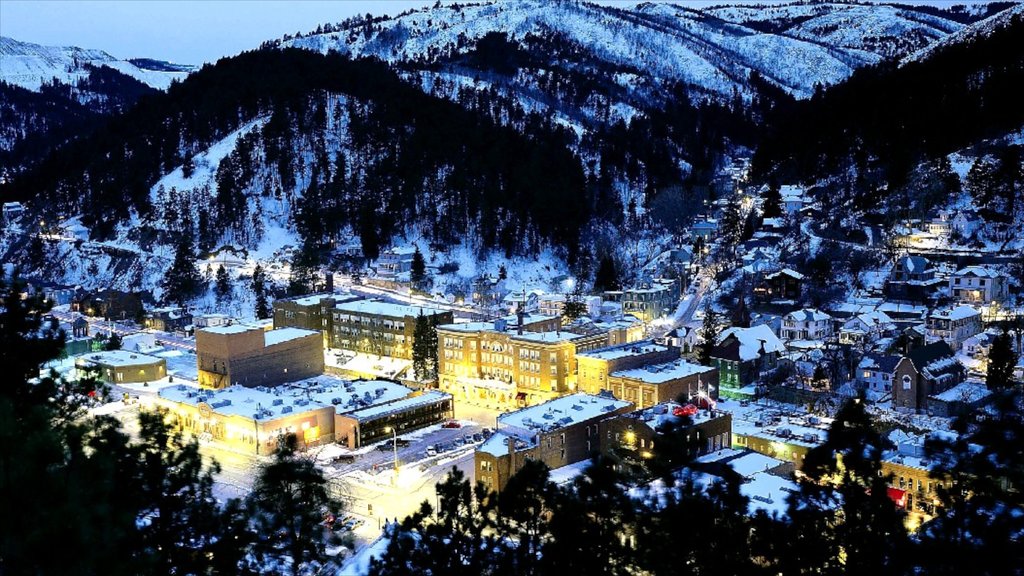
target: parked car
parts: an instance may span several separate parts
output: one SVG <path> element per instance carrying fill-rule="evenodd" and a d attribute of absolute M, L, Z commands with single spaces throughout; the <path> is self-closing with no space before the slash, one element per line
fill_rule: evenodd
<path fill-rule="evenodd" d="M 350 454 L 343 454 L 335 456 L 332 460 L 332 463 L 337 464 L 346 464 L 355 462 L 357 456 Z"/>
<path fill-rule="evenodd" d="M 396 445 L 401 448 L 407 447 L 411 445 L 411 442 L 408 440 L 400 437 L 395 440 Z"/>
<path fill-rule="evenodd" d="M 442 424 L 443 429 L 444 428 L 461 428 L 461 424 L 458 421 L 454 420 L 449 420 Z"/>
<path fill-rule="evenodd" d="M 474 442 L 482 442 L 484 439 L 484 435 L 479 432 L 472 434 L 472 438 Z"/>
<path fill-rule="evenodd" d="M 437 450 L 433 447 L 435 446 L 429 446 L 426 450 L 426 456 L 428 457 L 432 457 L 437 455 Z"/>

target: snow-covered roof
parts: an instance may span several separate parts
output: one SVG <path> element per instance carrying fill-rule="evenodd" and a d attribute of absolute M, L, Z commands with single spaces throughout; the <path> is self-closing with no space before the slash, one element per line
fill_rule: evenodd
<path fill-rule="evenodd" d="M 409 388 L 393 382 L 378 380 L 362 380 L 350 381 L 331 376 L 324 375 L 289 384 L 273 387 L 247 387 L 236 385 L 217 390 L 200 389 L 185 385 L 173 386 L 160 390 L 159 396 L 166 400 L 195 406 L 202 402 L 209 404 L 213 410 L 219 414 L 249 418 L 260 421 L 265 421 L 312 410 L 331 408 L 338 414 L 343 414 L 380 404 L 392 402 L 407 397 L 412 392 Z"/>
<path fill-rule="evenodd" d="M 80 356 L 76 359 L 79 363 L 86 364 L 93 364 L 117 367 L 145 365 L 159 363 L 163 363 L 164 359 L 136 352 L 132 352 L 125 350 L 114 350 L 112 351 L 92 352 Z"/>
<path fill-rule="evenodd" d="M 861 314 L 846 322 L 845 327 L 851 327 L 857 324 L 858 321 L 868 328 L 873 328 L 890 324 L 893 324 L 893 320 L 884 312 L 880 310 L 870 312 Z"/>
<path fill-rule="evenodd" d="M 501 457 L 509 454 L 509 438 L 515 438 L 515 447 L 516 451 L 521 451 L 533 446 L 532 441 L 508 435 L 499 431 L 495 433 L 477 448 L 477 451 L 489 454 L 496 457 Z"/>
<path fill-rule="evenodd" d="M 513 428 L 535 433 L 569 426 L 631 406 L 631 402 L 582 393 L 576 393 L 551 400 L 538 405 L 532 406 L 498 416 L 497 421 L 499 429 Z"/>
<path fill-rule="evenodd" d="M 380 404 L 357 410 L 346 415 L 360 421 L 366 421 L 376 419 L 386 415 L 398 413 L 417 407 L 430 405 L 447 399 L 451 399 L 451 395 L 446 393 L 434 390 L 429 390 L 418 395 L 386 403 Z"/>
<path fill-rule="evenodd" d="M 968 266 L 955 272 L 953 276 L 972 276 L 984 278 L 997 278 L 1004 275 L 1000 272 L 987 267 L 979 266 Z"/>
<path fill-rule="evenodd" d="M 234 325 L 222 326 L 216 326 L 203 328 L 198 331 L 202 332 L 224 335 L 239 334 L 251 331 L 261 330 L 259 328 L 242 324 L 232 324 Z"/>
<path fill-rule="evenodd" d="M 830 315 L 817 309 L 806 308 L 788 313 L 785 318 L 795 321 L 800 322 L 824 321 L 833 319 Z"/>
<path fill-rule="evenodd" d="M 581 337 L 578 334 L 562 331 L 532 332 L 525 331 L 521 334 L 515 334 L 511 335 L 511 339 L 542 343 L 550 343 L 568 341 Z"/>
<path fill-rule="evenodd" d="M 611 360 L 651 353 L 667 351 L 668 347 L 648 342 L 635 342 L 632 343 L 597 349 L 577 353 L 577 358 L 584 357 L 605 360 Z"/>
<path fill-rule="evenodd" d="M 980 311 L 969 305 L 960 305 L 953 308 L 935 311 L 931 313 L 930 318 L 948 320 L 952 321 L 965 319 L 974 316 L 980 316 Z"/>
<path fill-rule="evenodd" d="M 690 376 L 710 372 L 714 368 L 691 363 L 682 358 L 673 362 L 647 366 L 613 372 L 610 376 L 622 378 L 627 378 L 651 384 L 659 384 L 684 378 Z"/>
<path fill-rule="evenodd" d="M 964 382 L 930 397 L 943 402 L 960 402 L 973 403 L 984 399 L 992 393 L 982 382 Z"/>
<path fill-rule="evenodd" d="M 443 310 L 424 306 L 413 306 L 393 303 L 377 300 L 361 300 L 350 302 L 340 303 L 335 306 L 334 310 L 341 312 L 376 315 L 394 318 L 416 317 L 421 313 L 428 316 L 445 313 Z"/>
<path fill-rule="evenodd" d="M 781 275 L 789 276 L 797 280 L 802 280 L 804 277 L 804 275 L 791 269 L 787 268 L 783 268 L 783 269 L 766 275 L 765 279 L 771 280 Z"/>
<path fill-rule="evenodd" d="M 265 346 L 271 346 L 277 344 L 310 336 L 320 336 L 319 332 L 291 327 L 285 327 L 264 332 L 265 336 Z"/>
<path fill-rule="evenodd" d="M 767 325 L 759 325 L 748 328 L 733 327 L 726 330 L 719 336 L 718 343 L 722 342 L 730 336 L 735 336 L 740 343 L 740 359 L 744 361 L 753 360 L 761 356 L 762 345 L 765 352 L 770 353 L 784 353 L 786 349 L 781 341 Z"/>
<path fill-rule="evenodd" d="M 800 186 L 796 185 L 781 185 L 779 191 L 781 196 L 785 199 L 789 199 L 793 200 L 798 199 L 802 199 L 805 190 Z"/>

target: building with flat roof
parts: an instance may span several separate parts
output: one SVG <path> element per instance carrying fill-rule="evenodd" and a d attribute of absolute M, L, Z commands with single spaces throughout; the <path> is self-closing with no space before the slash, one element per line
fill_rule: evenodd
<path fill-rule="evenodd" d="M 297 436 L 301 447 L 315 446 L 340 440 L 351 441 L 347 415 L 356 414 L 371 408 L 389 406 L 390 421 L 401 429 L 412 429 L 423 420 L 419 414 L 398 403 L 416 394 L 410 389 L 397 383 L 380 380 L 344 380 L 328 376 L 319 377 L 273 387 L 261 386 L 254 387 L 234 386 L 216 390 L 200 389 L 184 385 L 166 387 L 159 391 L 157 403 L 168 410 L 172 420 L 179 429 L 205 438 L 231 450 L 259 454 L 272 454 L 282 436 L 291 433 Z M 346 433 L 341 437 L 336 437 L 336 429 L 340 426 Z"/>
<path fill-rule="evenodd" d="M 357 300 L 337 304 L 330 311 L 330 318 L 328 327 L 330 347 L 383 356 L 390 356 L 407 360 L 412 358 L 412 353 L 416 320 L 421 313 L 433 324 L 447 324 L 455 321 L 452 312 L 424 306 L 412 306 L 376 300 Z"/>
<path fill-rule="evenodd" d="M 595 349 L 584 352 L 577 352 L 577 387 L 580 391 L 592 394 L 609 389 L 609 377 L 613 372 L 671 361 L 680 357 L 679 349 L 646 341 L 639 341 L 626 344 Z"/>
<path fill-rule="evenodd" d="M 640 409 L 681 399 L 687 400 L 698 397 L 703 397 L 708 400 L 714 400 L 718 394 L 718 372 L 717 368 L 694 364 L 681 358 L 667 363 L 642 366 L 619 370 L 609 374 L 606 389 L 616 397 L 632 402 Z"/>
<path fill-rule="evenodd" d="M 605 418 L 632 410 L 633 404 L 608 397 L 578 393 L 565 396 L 540 404 L 502 415 L 497 418 L 497 432 L 476 449 L 474 456 L 474 468 L 477 481 L 483 482 L 489 490 L 502 491 L 512 474 L 520 470 L 527 459 L 541 460 L 552 470 L 590 458 L 600 453 L 599 422 Z"/>
<path fill-rule="evenodd" d="M 414 393 L 405 398 L 375 405 L 339 415 L 336 419 L 335 436 L 338 443 L 353 448 L 390 438 L 394 429 L 399 436 L 403 433 L 435 424 L 453 418 L 454 412 L 452 395 L 434 390 L 428 390 Z"/>
<path fill-rule="evenodd" d="M 140 353 L 123 350 L 107 351 L 88 353 L 78 357 L 75 361 L 76 367 L 80 370 L 98 370 L 100 379 L 106 383 L 115 384 L 152 382 L 167 377 L 166 363 L 165 359 Z"/>
<path fill-rule="evenodd" d="M 274 386 L 319 375 L 324 372 L 324 359 L 321 332 L 288 327 L 267 331 L 257 327 L 242 325 L 230 325 L 201 329 L 196 332 L 196 353 L 199 383 L 202 387 L 219 389 L 234 385 L 251 387 L 260 386 Z"/>
<path fill-rule="evenodd" d="M 613 455 L 639 463 L 653 456 L 656 445 L 667 432 L 685 435 L 688 456 L 693 458 L 732 446 L 732 418 L 729 413 L 712 409 L 699 409 L 694 405 L 684 405 L 674 402 L 665 402 L 644 408 L 607 417 L 600 422 L 599 435 L 601 442 L 601 452 L 606 455 Z"/>

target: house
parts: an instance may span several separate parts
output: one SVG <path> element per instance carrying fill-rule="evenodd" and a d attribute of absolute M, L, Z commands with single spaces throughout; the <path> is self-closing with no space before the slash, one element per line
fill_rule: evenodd
<path fill-rule="evenodd" d="M 897 300 L 913 302 L 925 302 L 935 297 L 937 292 L 946 285 L 946 281 L 936 277 L 934 269 L 930 267 L 928 260 L 919 256 L 904 256 L 896 262 L 883 288 L 883 294 L 889 298 Z"/>
<path fill-rule="evenodd" d="M 82 293 L 73 298 L 71 304 L 72 310 L 85 314 L 89 316 L 120 320 L 142 318 L 144 311 L 141 293 L 125 292 L 109 289 L 93 293 Z"/>
<path fill-rule="evenodd" d="M 394 247 L 387 250 L 379 256 L 376 266 L 376 271 L 379 276 L 386 278 L 392 278 L 411 271 L 414 255 L 417 249 L 413 247 Z"/>
<path fill-rule="evenodd" d="M 892 407 L 918 410 L 926 408 L 928 397 L 945 391 L 964 381 L 964 369 L 955 356 L 953 350 L 947 342 L 941 341 L 913 349 L 898 362 L 894 375 Z"/>
<path fill-rule="evenodd" d="M 754 288 L 755 297 L 762 301 L 781 300 L 796 300 L 800 298 L 804 275 L 787 268 L 764 275 L 763 279 Z"/>
<path fill-rule="evenodd" d="M 85 241 L 89 240 L 90 230 L 75 219 L 72 220 L 64 224 L 62 228 L 63 233 L 66 237 L 74 240 Z"/>
<path fill-rule="evenodd" d="M 895 335 L 897 328 L 893 320 L 885 312 L 877 311 L 860 314 L 846 321 L 839 330 L 839 343 L 857 346 L 863 346 L 871 344 L 881 338 Z"/>
<path fill-rule="evenodd" d="M 963 342 L 971 336 L 978 334 L 982 331 L 982 320 L 980 311 L 969 305 L 959 305 L 955 307 L 933 311 L 928 316 L 926 322 L 926 334 L 928 341 L 945 340 L 953 349 L 959 349 Z"/>
<path fill-rule="evenodd" d="M 1006 276 L 1001 273 L 990 268 L 979 266 L 970 266 L 954 272 L 949 279 L 949 287 L 951 296 L 956 300 L 963 303 L 984 304 L 996 302 L 1001 303 L 1005 301 L 1008 289 Z"/>
<path fill-rule="evenodd" d="M 784 210 L 787 215 L 796 214 L 805 207 L 808 203 L 803 190 L 799 187 L 791 185 L 785 185 L 780 188 L 780 193 Z"/>
<path fill-rule="evenodd" d="M 828 314 L 816 309 L 802 309 L 786 314 L 783 318 L 781 333 L 782 339 L 787 341 L 796 340 L 823 340 L 830 337 L 834 334 L 834 325 L 832 317 Z"/>
<path fill-rule="evenodd" d="M 936 236 L 948 236 L 952 230 L 952 224 L 949 220 L 940 218 L 932 218 L 925 225 L 925 229 L 927 232 Z"/>
<path fill-rule="evenodd" d="M 554 469 L 592 458 L 601 452 L 600 422 L 608 417 L 628 412 L 634 408 L 631 403 L 606 396 L 577 393 L 497 416 L 495 433 L 475 450 L 474 467 L 477 482 L 482 482 L 488 490 L 501 492 L 506 485 L 510 477 L 521 468 L 527 460 L 537 460 Z"/>
<path fill-rule="evenodd" d="M 928 411 L 934 415 L 944 417 L 955 417 L 963 415 L 980 406 L 991 396 L 992 392 L 982 381 L 965 381 L 942 392 L 929 396 L 927 400 Z"/>
<path fill-rule="evenodd" d="M 568 297 L 564 294 L 551 293 L 542 295 L 538 297 L 538 310 L 540 314 L 548 316 L 556 316 L 560 317 L 564 315 L 566 301 Z"/>
<path fill-rule="evenodd" d="M 523 290 L 521 291 L 511 292 L 504 297 L 502 301 L 503 306 L 509 314 L 514 314 L 520 311 L 531 313 L 539 311 L 539 300 L 543 292 L 538 290 Z"/>
<path fill-rule="evenodd" d="M 741 391 L 741 389 L 756 383 L 762 373 L 773 370 L 777 365 L 780 357 L 786 350 L 784 345 L 768 326 L 760 325 L 749 328 L 730 327 L 720 335 L 716 346 L 712 349 L 711 358 L 719 374 L 719 395 L 727 397 L 750 396 L 752 391 Z"/>
<path fill-rule="evenodd" d="M 227 326 L 236 322 L 232 317 L 224 314 L 211 313 L 209 314 L 197 315 L 193 317 L 193 321 L 195 328 L 202 328 L 222 326 Z"/>
<path fill-rule="evenodd" d="M 856 381 L 858 388 L 868 391 L 870 396 L 879 397 L 892 392 L 892 384 L 895 377 L 896 367 L 902 358 L 898 355 L 887 355 L 868 353 L 857 366 Z"/>
<path fill-rule="evenodd" d="M 655 281 L 652 285 L 644 287 L 625 290 L 622 294 L 621 301 L 623 313 L 632 315 L 645 322 L 649 322 L 673 312 L 679 299 L 679 284 L 675 282 L 663 282 Z"/>
<path fill-rule="evenodd" d="M 184 331 L 186 326 L 192 324 L 192 315 L 179 307 L 166 307 L 153 309 L 146 313 L 144 319 L 144 324 L 145 328 L 164 332 L 169 332 Z"/>
<path fill-rule="evenodd" d="M 5 202 L 2 207 L 3 225 L 8 226 L 18 222 L 25 212 L 25 207 L 19 202 Z"/>
<path fill-rule="evenodd" d="M 691 234 L 694 239 L 701 238 L 705 241 L 713 240 L 718 232 L 718 222 L 714 218 L 697 222 L 691 226 Z"/>
<path fill-rule="evenodd" d="M 968 356 L 978 359 L 987 357 L 991 348 L 992 343 L 999 334 L 997 330 L 988 330 L 972 336 L 964 340 L 962 347 L 962 352 Z"/>
<path fill-rule="evenodd" d="M 965 238 L 970 238 L 984 224 L 984 220 L 980 218 L 975 214 L 967 211 L 961 211 L 955 215 L 951 221 L 952 229 L 956 231 Z"/>
<path fill-rule="evenodd" d="M 684 354 L 688 354 L 694 351 L 701 340 L 700 335 L 700 324 L 691 324 L 674 328 L 664 335 L 656 340 L 659 343 L 679 349 Z"/>
<path fill-rule="evenodd" d="M 910 281 L 923 282 L 935 278 L 935 271 L 931 268 L 927 259 L 920 256 L 903 256 L 895 264 L 890 274 L 889 280 L 895 282 L 906 282 Z"/>

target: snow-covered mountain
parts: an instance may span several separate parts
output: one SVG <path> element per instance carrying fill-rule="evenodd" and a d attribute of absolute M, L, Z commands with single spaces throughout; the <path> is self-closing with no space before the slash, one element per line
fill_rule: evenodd
<path fill-rule="evenodd" d="M 523 44 L 530 38 L 557 38 L 584 52 L 593 65 L 601 63 L 609 66 L 642 71 L 642 75 L 661 80 L 681 80 L 698 92 L 731 99 L 734 93 L 750 94 L 749 76 L 754 72 L 798 98 L 810 96 L 816 85 L 832 85 L 846 78 L 859 66 L 908 54 L 963 28 L 960 22 L 907 7 L 860 5 L 841 3 L 727 7 L 698 10 L 666 3 L 643 3 L 625 8 L 584 3 L 525 0 L 521 2 L 442 6 L 405 13 L 396 17 L 373 20 L 353 19 L 308 36 L 288 39 L 281 44 L 321 51 L 338 51 L 356 56 L 371 55 L 395 63 L 449 62 L 472 51 L 479 40 L 489 33 L 500 32 Z M 627 76 L 620 80 L 626 90 L 634 79 Z"/>
<path fill-rule="evenodd" d="M 90 74 L 87 65 L 108 67 L 133 78 L 151 87 L 163 90 L 168 88 L 173 81 L 185 78 L 194 68 L 190 66 L 174 64 L 149 59 L 121 60 L 99 49 L 46 46 L 17 40 L 7 37 L 0 37 L 0 80 L 31 90 L 39 90 L 42 84 L 51 82 L 55 78 L 65 84 L 73 85 Z"/>
<path fill-rule="evenodd" d="M 1000 30 L 1011 24 L 1014 20 L 1024 17 L 1024 4 L 1017 4 L 1009 8 L 977 22 L 924 47 L 903 58 L 902 63 L 925 60 L 937 51 L 949 46 L 966 43 L 991 34 L 996 30 Z"/>

